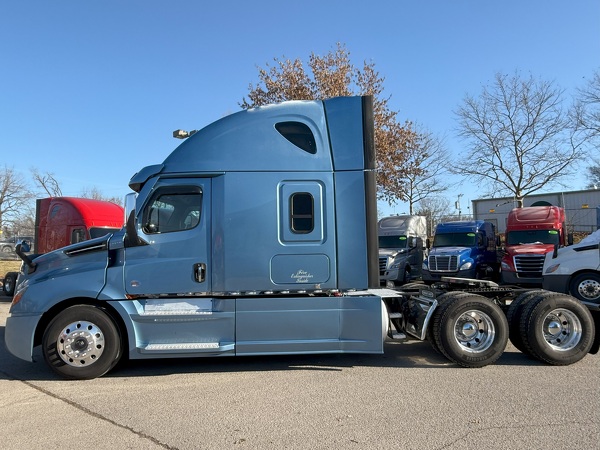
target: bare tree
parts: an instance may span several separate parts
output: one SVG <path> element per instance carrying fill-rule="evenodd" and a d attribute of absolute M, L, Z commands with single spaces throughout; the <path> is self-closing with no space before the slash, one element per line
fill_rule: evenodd
<path fill-rule="evenodd" d="M 441 196 L 430 196 L 423 199 L 418 203 L 415 214 L 427 217 L 427 228 L 428 236 L 432 236 L 436 225 L 440 222 L 441 219 L 449 214 L 450 201 L 446 198 Z"/>
<path fill-rule="evenodd" d="M 467 94 L 456 114 L 459 124 L 459 136 L 465 140 L 467 150 L 452 168 L 454 173 L 467 176 L 490 188 L 490 195 L 513 195 L 522 207 L 524 197 L 559 181 L 573 172 L 575 162 L 581 158 L 580 143 L 575 142 L 573 129 L 569 127 L 567 115 L 562 111 L 563 91 L 551 82 L 530 78 L 522 79 L 518 73 L 512 76 L 498 73 L 492 86 L 484 87 L 478 99 Z"/>
<path fill-rule="evenodd" d="M 12 168 L 5 167 L 0 172 L 0 236 L 11 233 L 13 229 L 13 225 L 17 222 L 24 211 L 28 211 L 28 204 L 33 198 L 31 191 L 25 180 Z"/>
<path fill-rule="evenodd" d="M 588 173 L 589 181 L 588 185 L 586 187 L 590 189 L 600 189 L 600 162 L 596 162 L 594 165 L 590 165 L 587 169 Z"/>
<path fill-rule="evenodd" d="M 53 173 L 49 172 L 42 173 L 36 168 L 32 168 L 31 171 L 34 183 L 36 183 L 49 197 L 53 197 L 62 196 L 62 191 L 60 187 L 59 183 L 56 179 Z"/>
<path fill-rule="evenodd" d="M 391 110 L 388 103 L 390 98 L 383 94 L 383 86 L 384 78 L 379 75 L 373 63 L 364 62 L 361 69 L 356 68 L 350 61 L 350 54 L 342 44 L 338 43 L 336 49 L 323 56 L 312 53 L 307 62 L 309 73 L 300 59 L 291 60 L 274 58 L 274 65 L 259 69 L 259 81 L 257 85 L 250 84 L 248 98 L 244 98 L 239 104 L 244 109 L 287 100 L 306 100 L 323 99 L 339 96 L 362 95 L 373 95 L 374 101 L 375 140 L 378 155 L 378 191 L 379 198 L 391 204 L 398 200 L 405 200 L 407 193 L 404 181 L 407 174 L 406 159 L 409 148 L 414 145 L 415 133 L 406 125 L 401 125 L 397 120 L 397 112 Z"/>
<path fill-rule="evenodd" d="M 600 188 L 600 69 L 593 74 L 592 78 L 588 80 L 585 86 L 577 90 L 577 98 L 571 116 L 577 130 L 582 133 L 590 149 L 593 161 L 587 168 L 590 180 L 587 186 L 589 188 Z"/>
<path fill-rule="evenodd" d="M 441 140 L 430 132 L 426 130 L 415 130 L 415 138 L 408 150 L 406 161 L 406 171 L 405 180 L 406 200 L 409 205 L 409 212 L 412 216 L 416 204 L 427 198 L 441 193 L 446 191 L 450 185 L 443 176 L 448 173 L 449 161 L 449 155 Z"/>
<path fill-rule="evenodd" d="M 111 202 L 122 206 L 123 200 L 117 197 L 110 197 L 106 196 L 95 186 L 89 187 L 84 188 L 81 194 L 81 197 L 90 199 Z"/>
<path fill-rule="evenodd" d="M 600 69 L 594 73 L 585 86 L 577 90 L 577 97 L 574 109 L 573 107 L 571 118 L 575 121 L 576 129 L 584 133 L 585 137 L 589 142 L 588 143 L 592 145 L 596 144 L 596 152 L 598 152 L 598 140 L 600 137 Z"/>

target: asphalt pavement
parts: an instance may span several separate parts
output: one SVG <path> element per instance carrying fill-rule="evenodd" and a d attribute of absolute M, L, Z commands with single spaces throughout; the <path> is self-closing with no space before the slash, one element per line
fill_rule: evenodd
<path fill-rule="evenodd" d="M 46 366 L 38 349 L 34 352 L 36 363 L 19 360 L 8 353 L 4 343 L 4 325 L 11 299 L 0 297 L 0 403 L 3 419 L 0 428 L 0 446 L 5 449 L 63 449 L 67 448 L 122 449 L 437 449 L 600 449 L 600 355 L 589 355 L 574 366 L 552 367 L 527 358 L 510 345 L 496 364 L 480 369 L 464 369 L 447 362 L 425 342 L 387 343 L 384 355 L 319 355 L 160 360 L 125 363 L 102 378 L 86 381 L 68 381 L 58 378 Z"/>

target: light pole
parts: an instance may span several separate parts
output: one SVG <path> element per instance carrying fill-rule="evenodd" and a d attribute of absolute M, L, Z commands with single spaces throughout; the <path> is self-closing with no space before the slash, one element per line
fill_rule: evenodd
<path fill-rule="evenodd" d="M 459 195 L 458 193 L 458 198 L 455 204 L 455 207 L 458 211 L 458 220 L 461 220 L 461 209 L 460 200 L 463 195 L 461 192 Z"/>

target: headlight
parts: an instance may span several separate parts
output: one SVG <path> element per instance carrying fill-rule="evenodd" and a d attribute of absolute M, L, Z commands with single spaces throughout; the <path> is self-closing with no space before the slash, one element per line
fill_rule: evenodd
<path fill-rule="evenodd" d="M 388 268 L 393 269 L 398 269 L 400 265 L 400 263 L 394 263 Z"/>
<path fill-rule="evenodd" d="M 20 301 L 24 294 L 27 289 L 27 286 L 20 285 L 22 286 L 20 288 L 15 290 L 12 300 L 11 305 L 15 305 Z"/>
<path fill-rule="evenodd" d="M 545 273 L 548 274 L 555 272 L 558 269 L 560 265 L 560 263 L 551 266 L 546 269 Z"/>
<path fill-rule="evenodd" d="M 502 270 L 506 270 L 510 271 L 511 269 L 510 265 L 509 264 L 505 262 L 501 262 L 501 268 Z"/>
<path fill-rule="evenodd" d="M 424 260 L 422 264 L 422 269 L 424 270 L 428 270 L 428 264 L 427 260 Z"/>
<path fill-rule="evenodd" d="M 471 261 L 467 261 L 469 262 L 466 262 L 461 265 L 459 270 L 466 270 L 471 268 L 473 264 Z"/>

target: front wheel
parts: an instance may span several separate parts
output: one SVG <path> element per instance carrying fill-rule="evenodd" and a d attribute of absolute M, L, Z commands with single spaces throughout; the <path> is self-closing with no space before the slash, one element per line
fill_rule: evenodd
<path fill-rule="evenodd" d="M 16 272 L 8 272 L 5 276 L 3 284 L 3 289 L 6 296 L 13 296 L 15 288 L 18 275 Z"/>
<path fill-rule="evenodd" d="M 52 370 L 65 378 L 72 379 L 92 379 L 103 375 L 116 365 L 121 355 L 121 342 L 118 328 L 110 317 L 103 309 L 88 305 L 77 305 L 68 308 L 61 312 L 50 322 L 45 331 L 42 342 L 44 358 Z"/>
<path fill-rule="evenodd" d="M 585 306 L 575 299 L 567 295 L 554 295 L 550 292 L 536 297 L 523 310 L 519 326 L 523 344 L 526 349 L 526 353 L 541 361 L 554 365 L 570 365 L 580 360 L 590 351 L 595 335 L 595 324 L 590 312 Z"/>
<path fill-rule="evenodd" d="M 460 366 L 476 368 L 485 366 L 494 362 L 502 355 L 508 341 L 508 325 L 505 315 L 499 307 L 484 297 L 474 294 L 463 296 L 457 296 L 449 298 L 439 306 L 439 312 L 435 314 L 432 326 L 432 335 L 438 348 L 443 355 Z"/>
<path fill-rule="evenodd" d="M 600 304 L 600 275 L 592 272 L 588 272 L 577 275 L 570 284 L 570 294 L 582 301 L 590 302 Z"/>

